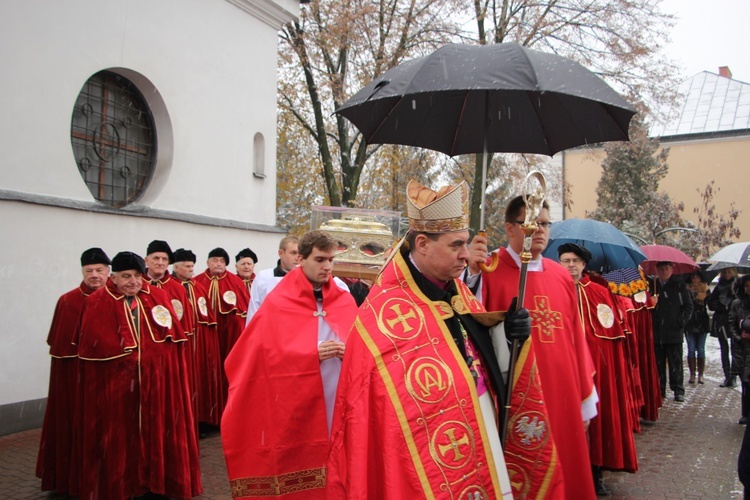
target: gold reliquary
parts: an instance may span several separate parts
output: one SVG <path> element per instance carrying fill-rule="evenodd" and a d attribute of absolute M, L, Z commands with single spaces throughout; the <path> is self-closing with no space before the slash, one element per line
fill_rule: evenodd
<path fill-rule="evenodd" d="M 399 236 L 401 213 L 389 211 L 381 211 L 336 207 L 313 207 L 312 228 L 327 231 L 338 241 L 338 249 L 334 262 L 333 274 L 340 277 L 373 279 L 388 256 L 391 248 Z"/>

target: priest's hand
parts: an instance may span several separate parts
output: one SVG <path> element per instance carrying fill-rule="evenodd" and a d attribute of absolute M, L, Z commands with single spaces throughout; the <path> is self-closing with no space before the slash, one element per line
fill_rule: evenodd
<path fill-rule="evenodd" d="M 321 361 L 337 357 L 343 359 L 345 349 L 345 345 L 343 342 L 339 342 L 332 340 L 322 341 L 318 346 L 319 358 L 320 362 Z"/>
<path fill-rule="evenodd" d="M 522 344 L 529 337 L 531 329 L 531 319 L 528 310 L 524 308 L 516 309 L 517 302 L 517 298 L 514 297 L 509 308 L 504 321 L 504 327 L 506 338 L 512 341 L 517 340 Z"/>
<path fill-rule="evenodd" d="M 484 236 L 477 234 L 472 239 L 468 247 L 470 256 L 469 259 L 469 270 L 472 275 L 480 274 L 481 270 L 479 265 L 486 263 L 488 253 L 487 240 Z"/>

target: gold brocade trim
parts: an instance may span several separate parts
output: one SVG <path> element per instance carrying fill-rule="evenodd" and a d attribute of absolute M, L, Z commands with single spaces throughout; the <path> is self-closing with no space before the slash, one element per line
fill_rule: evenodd
<path fill-rule="evenodd" d="M 306 491 L 326 488 L 326 467 L 321 467 L 291 472 L 274 476 L 257 476 L 247 477 L 230 480 L 230 484 L 233 498 L 264 497 L 277 496 Z"/>
<path fill-rule="evenodd" d="M 459 481 L 469 481 L 470 492 L 481 486 L 483 474 L 496 491 L 501 491 L 483 418 L 479 406 L 475 383 L 468 369 L 450 370 L 437 350 L 437 345 L 444 344 L 456 360 L 462 358 L 442 318 L 454 313 L 447 302 L 434 302 L 425 296 L 415 282 L 403 257 L 399 253 L 388 265 L 393 267 L 398 287 L 409 292 L 406 296 L 383 300 L 374 307 L 372 302 L 367 303 L 380 323 L 393 324 L 385 331 L 369 332 L 358 319 L 356 327 L 372 355 L 394 409 L 416 472 L 426 498 L 434 497 L 433 486 L 443 492 L 453 489 Z M 381 351 L 373 335 L 384 334 L 395 351 L 384 360 Z M 433 318 L 434 327 L 427 328 L 421 317 L 422 303 L 429 308 L 423 315 Z M 415 438 L 415 432 L 424 432 L 428 449 L 421 449 Z M 429 480 L 427 469 L 434 469 L 443 478 L 439 484 Z M 416 405 L 417 416 L 412 421 L 407 416 L 406 406 Z M 457 381 L 470 392 L 468 397 L 459 395 L 456 386 Z M 398 388 L 403 384 L 409 396 L 402 400 Z M 403 370 L 403 382 L 397 373 L 391 374 L 391 368 L 397 371 Z M 390 311 L 389 315 L 383 314 L 384 308 Z M 476 431 L 470 423 L 473 419 Z M 461 476 L 459 469 L 466 470 Z M 437 403 L 441 406 L 429 408 Z"/>
<path fill-rule="evenodd" d="M 409 225 L 410 229 L 420 232 L 434 233 L 458 231 L 466 229 L 467 225 L 467 217 L 463 216 L 445 219 L 423 220 L 409 219 Z"/>

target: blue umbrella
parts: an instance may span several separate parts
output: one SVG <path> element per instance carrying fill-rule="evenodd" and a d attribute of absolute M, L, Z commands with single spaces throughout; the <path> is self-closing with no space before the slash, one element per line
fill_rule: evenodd
<path fill-rule="evenodd" d="M 543 254 L 546 257 L 557 260 L 557 248 L 564 243 L 575 243 L 588 249 L 592 254 L 592 258 L 588 265 L 588 269 L 602 273 L 625 268 L 636 268 L 646 257 L 638 245 L 622 232 L 610 224 L 590 219 L 570 219 L 554 223 L 551 230 L 549 243 Z"/>

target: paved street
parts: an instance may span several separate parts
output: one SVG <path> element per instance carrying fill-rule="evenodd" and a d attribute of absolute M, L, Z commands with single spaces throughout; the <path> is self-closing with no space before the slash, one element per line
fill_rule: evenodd
<path fill-rule="evenodd" d="M 677 404 L 669 398 L 662 409 L 659 421 L 653 426 L 644 426 L 642 432 L 636 436 L 640 470 L 635 474 L 605 472 L 606 483 L 613 491 L 612 499 L 646 498 L 651 499 L 689 498 L 694 499 L 742 499 L 741 487 L 736 474 L 736 460 L 744 428 L 736 423 L 740 415 L 740 389 L 725 389 L 717 387 L 722 380 L 715 339 L 709 338 L 707 344 L 708 369 L 705 385 L 686 385 L 686 402 Z M 34 476 L 34 472 L 40 429 L 0 437 L 0 499 L 58 498 L 62 497 L 39 491 L 40 481 Z M 221 439 L 217 433 L 201 440 L 201 463 L 205 493 L 199 499 L 231 499 L 221 448 Z"/>

